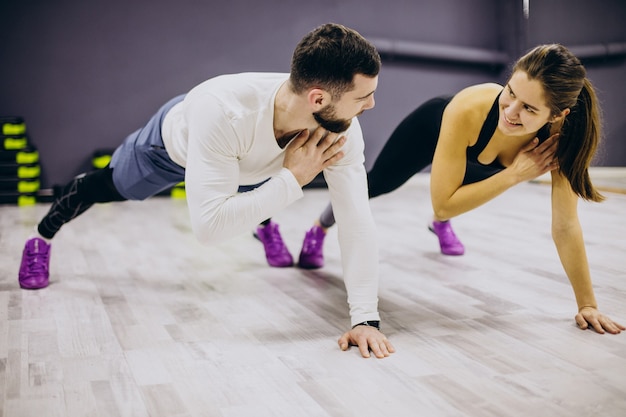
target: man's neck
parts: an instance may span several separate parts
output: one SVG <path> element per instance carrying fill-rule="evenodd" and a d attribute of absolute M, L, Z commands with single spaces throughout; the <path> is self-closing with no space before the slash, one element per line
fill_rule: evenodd
<path fill-rule="evenodd" d="M 291 91 L 289 80 L 282 84 L 277 93 L 274 104 L 274 118 L 273 122 L 274 134 L 280 147 L 282 148 L 301 131 L 305 129 L 315 130 L 316 124 L 311 113 L 307 111 L 308 107 L 305 97 L 297 95 Z"/>

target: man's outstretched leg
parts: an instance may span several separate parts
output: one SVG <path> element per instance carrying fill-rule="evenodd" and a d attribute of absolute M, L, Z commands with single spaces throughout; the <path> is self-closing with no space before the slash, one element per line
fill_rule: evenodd
<path fill-rule="evenodd" d="M 87 210 L 95 203 L 126 200 L 116 189 L 112 180 L 112 169 L 107 167 L 101 170 L 79 175 L 64 187 L 60 195 L 56 197 L 46 216 L 42 219 L 29 239 L 25 243 L 18 277 L 21 289 L 37 289 L 46 287 L 49 282 L 49 267 L 51 248 L 51 240 L 61 227 Z"/>

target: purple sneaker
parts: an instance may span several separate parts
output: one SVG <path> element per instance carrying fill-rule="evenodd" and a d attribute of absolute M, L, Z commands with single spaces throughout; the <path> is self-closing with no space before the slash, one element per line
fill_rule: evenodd
<path fill-rule="evenodd" d="M 437 221 L 432 221 L 428 227 L 430 231 L 437 235 L 439 242 L 442 254 L 447 255 L 463 255 L 465 250 L 464 246 L 455 234 L 451 226 L 450 221 L 439 222 Z"/>
<path fill-rule="evenodd" d="M 266 226 L 259 226 L 254 235 L 263 243 L 267 260 L 269 265 L 275 267 L 288 267 L 293 265 L 293 260 L 292 256 L 285 245 L 280 234 L 278 224 L 270 221 Z"/>
<path fill-rule="evenodd" d="M 323 244 L 326 233 L 322 228 L 316 225 L 311 228 L 305 235 L 302 248 L 300 253 L 298 267 L 305 269 L 317 269 L 324 266 L 323 248 Z"/>
<path fill-rule="evenodd" d="M 27 240 L 23 252 L 19 274 L 19 283 L 21 288 L 28 289 L 39 289 L 48 286 L 49 280 L 49 262 L 51 245 L 45 242 L 43 239 L 35 237 Z"/>

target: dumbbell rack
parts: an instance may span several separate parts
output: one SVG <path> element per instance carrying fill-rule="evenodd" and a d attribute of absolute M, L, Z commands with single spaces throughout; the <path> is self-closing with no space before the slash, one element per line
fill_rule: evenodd
<path fill-rule="evenodd" d="M 39 163 L 39 155 L 35 146 L 29 141 L 25 123 L 23 118 L 15 116 L 0 116 L 0 204 L 10 204 L 22 206 L 33 205 L 37 202 L 37 195 L 40 189 L 40 177 L 41 171 Z"/>

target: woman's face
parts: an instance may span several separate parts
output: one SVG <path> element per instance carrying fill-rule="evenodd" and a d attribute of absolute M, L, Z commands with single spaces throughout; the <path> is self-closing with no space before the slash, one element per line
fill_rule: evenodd
<path fill-rule="evenodd" d="M 545 101 L 543 87 L 538 81 L 529 79 L 526 73 L 522 71 L 516 71 L 511 77 L 500 96 L 499 101 L 499 107 L 500 111 L 498 124 L 498 128 L 504 133 L 508 135 L 519 136 L 536 133 L 539 129 L 549 121 L 553 121 L 552 114 Z"/>

